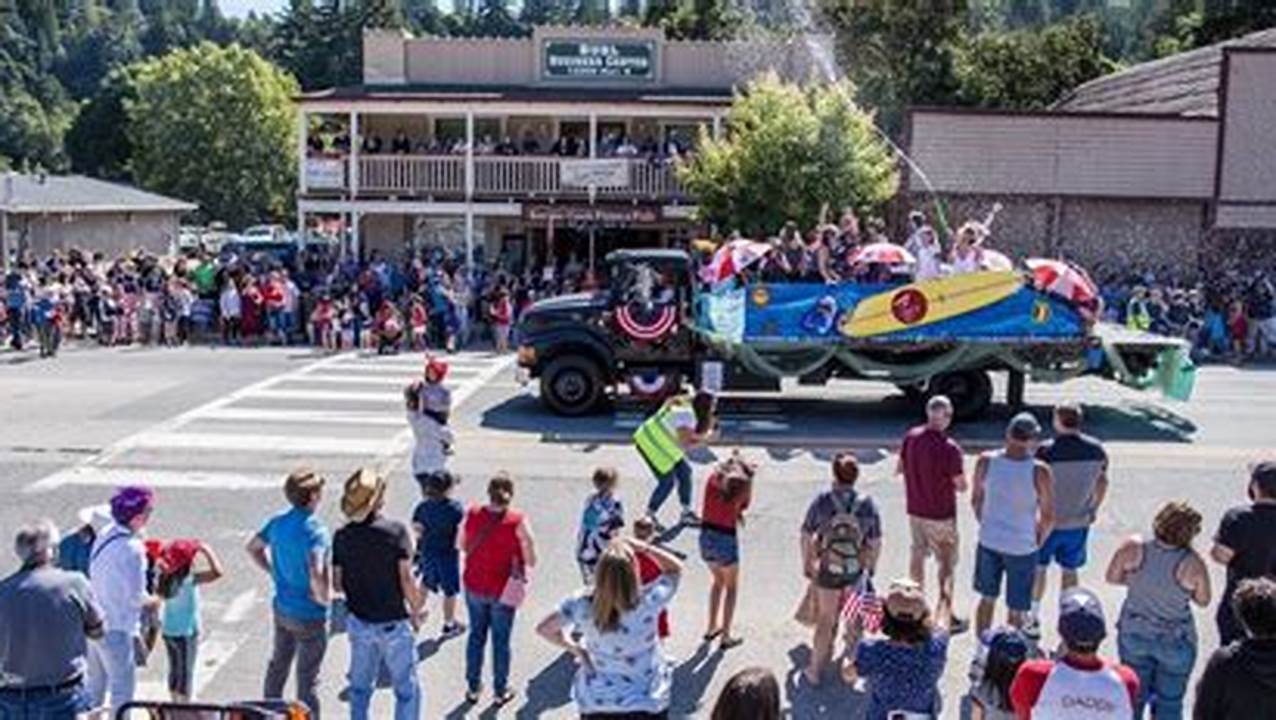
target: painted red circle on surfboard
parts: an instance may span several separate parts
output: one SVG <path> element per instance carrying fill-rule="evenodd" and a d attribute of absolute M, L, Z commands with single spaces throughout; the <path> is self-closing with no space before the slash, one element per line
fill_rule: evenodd
<path fill-rule="evenodd" d="M 910 288 L 899 291 L 891 300 L 891 311 L 896 320 L 906 325 L 912 325 L 922 320 L 928 312 L 928 301 L 924 294 L 918 290 Z"/>

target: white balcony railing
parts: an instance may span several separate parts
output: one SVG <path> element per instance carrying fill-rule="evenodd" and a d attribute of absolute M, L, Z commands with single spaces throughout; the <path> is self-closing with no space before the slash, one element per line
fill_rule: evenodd
<path fill-rule="evenodd" d="M 466 188 L 465 158 L 461 156 L 428 156 L 387 155 L 383 156 L 360 156 L 359 161 L 359 193 L 366 194 L 464 196 Z M 482 156 L 474 158 L 474 195 L 480 197 L 583 197 L 588 195 L 588 187 L 563 184 L 563 164 L 581 161 L 551 157 L 504 157 Z M 596 196 L 611 199 L 646 199 L 655 200 L 682 199 L 685 195 L 671 164 L 643 159 L 608 159 L 602 162 L 623 164 L 619 177 L 628 179 L 626 183 L 595 188 Z"/>

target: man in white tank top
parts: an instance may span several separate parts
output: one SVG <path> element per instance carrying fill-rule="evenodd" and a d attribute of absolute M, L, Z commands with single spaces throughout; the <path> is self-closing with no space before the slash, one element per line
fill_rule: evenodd
<path fill-rule="evenodd" d="M 1066 592 L 1061 600 L 1058 630 L 1063 642 L 1063 655 L 1057 660 L 1032 660 L 1024 663 L 1017 673 L 1010 689 L 1011 702 L 1017 717 L 1035 720 L 1125 720 L 1133 715 L 1134 701 L 1138 694 L 1139 683 L 1137 675 L 1128 667 L 1101 658 L 1097 652 L 1106 634 L 1106 625 L 1102 606 L 1098 598 L 1089 590 L 1075 589 Z"/>

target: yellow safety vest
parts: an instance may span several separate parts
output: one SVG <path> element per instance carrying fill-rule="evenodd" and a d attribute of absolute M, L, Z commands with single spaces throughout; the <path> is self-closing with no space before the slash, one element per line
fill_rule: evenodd
<path fill-rule="evenodd" d="M 1127 306 L 1127 313 L 1126 324 L 1128 328 L 1136 330 L 1149 331 L 1152 322 L 1149 310 L 1145 301 L 1137 301 L 1131 300 Z"/>
<path fill-rule="evenodd" d="M 638 450 L 657 473 L 662 476 L 667 473 L 680 461 L 684 459 L 685 453 L 676 433 L 669 425 L 667 421 L 675 406 L 684 406 L 688 403 L 684 400 L 677 400 L 667 404 L 641 424 L 636 431 L 633 438 Z"/>

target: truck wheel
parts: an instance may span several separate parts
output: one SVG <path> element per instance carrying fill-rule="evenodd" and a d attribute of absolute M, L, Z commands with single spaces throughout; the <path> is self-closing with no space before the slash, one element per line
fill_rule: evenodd
<path fill-rule="evenodd" d="M 963 421 L 974 420 L 982 417 L 991 405 L 993 389 L 991 380 L 987 372 L 980 370 L 969 370 L 938 375 L 929 382 L 928 396 L 945 395 L 951 400 L 954 410 L 954 418 Z"/>
<path fill-rule="evenodd" d="M 542 402 L 555 413 L 566 416 L 578 416 L 587 414 L 598 406 L 603 397 L 604 383 L 602 373 L 596 362 L 583 356 L 567 355 L 552 360 L 542 372 L 540 388 Z"/>

